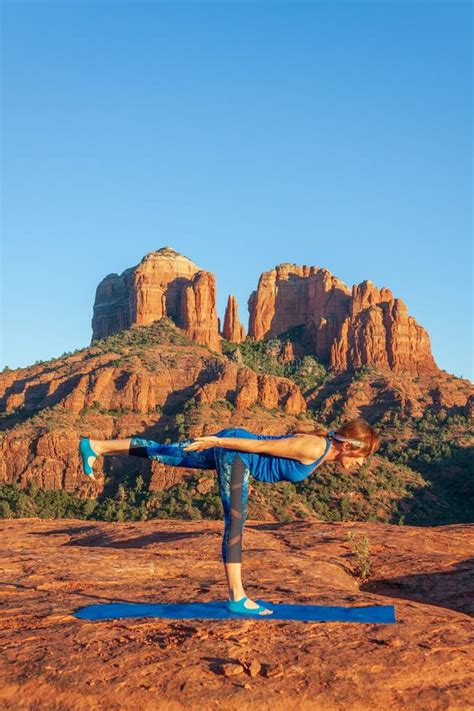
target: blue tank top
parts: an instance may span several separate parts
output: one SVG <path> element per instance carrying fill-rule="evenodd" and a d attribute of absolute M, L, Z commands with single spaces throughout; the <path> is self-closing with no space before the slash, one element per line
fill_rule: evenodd
<path fill-rule="evenodd" d="M 244 463 L 248 467 L 253 478 L 260 481 L 271 483 L 282 481 L 290 481 L 294 482 L 304 480 L 321 461 L 327 453 L 331 443 L 329 438 L 327 438 L 325 452 L 316 460 L 309 464 L 304 464 L 295 459 L 258 453 L 229 450 L 238 453 Z M 224 428 L 213 435 L 219 437 L 234 437 L 256 439 L 279 439 L 296 436 L 297 435 L 259 435 L 243 428 Z"/>

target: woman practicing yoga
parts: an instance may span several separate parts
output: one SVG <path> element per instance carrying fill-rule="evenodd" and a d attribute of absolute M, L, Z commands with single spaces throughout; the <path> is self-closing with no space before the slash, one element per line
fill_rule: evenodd
<path fill-rule="evenodd" d="M 256 615 L 271 614 L 272 610 L 267 609 L 251 600 L 245 595 L 241 577 L 242 536 L 247 514 L 247 505 L 249 474 L 257 480 L 269 483 L 281 481 L 303 481 L 324 461 L 338 461 L 346 471 L 363 463 L 364 459 L 378 450 L 380 446 L 380 436 L 364 419 L 357 418 L 334 430 L 316 425 L 312 434 L 299 431 L 284 435 L 261 435 L 242 428 L 224 428 L 212 435 L 199 437 L 169 444 L 163 444 L 136 436 L 130 438 L 114 440 L 94 440 L 87 438 L 81 439 L 79 447 L 85 474 L 94 479 L 92 467 L 97 456 L 108 454 L 126 454 L 156 460 L 172 466 L 201 469 L 213 469 L 217 471 L 219 490 L 225 517 L 224 530 L 221 549 L 229 591 L 228 607 L 230 611 Z"/>

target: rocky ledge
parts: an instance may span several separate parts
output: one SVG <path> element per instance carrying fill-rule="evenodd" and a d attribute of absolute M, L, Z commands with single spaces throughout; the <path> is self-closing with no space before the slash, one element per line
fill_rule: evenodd
<path fill-rule="evenodd" d="M 135 619 L 88 623 L 72 616 L 73 610 L 92 603 L 118 601 L 153 602 L 206 601 L 226 598 L 227 591 L 220 555 L 222 522 L 161 520 L 136 523 L 111 523 L 70 520 L 19 519 L 1 521 L 2 571 L 0 586 L 0 636 L 2 647 L 0 665 L 1 709 L 57 710 L 132 709 L 170 711 L 185 708 L 213 709 L 306 710 L 408 709 L 417 711 L 471 708 L 474 667 L 472 648 L 473 581 L 472 524 L 425 528 L 369 523 L 300 522 L 284 524 L 248 521 L 244 535 L 243 579 L 248 597 L 277 602 L 354 606 L 394 604 L 396 624 L 320 623 L 260 620 L 183 620 Z M 368 554 L 357 553 L 357 543 L 366 539 Z"/>

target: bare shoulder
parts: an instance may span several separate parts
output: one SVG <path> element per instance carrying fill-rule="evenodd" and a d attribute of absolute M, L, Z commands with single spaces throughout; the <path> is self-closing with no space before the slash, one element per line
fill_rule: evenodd
<path fill-rule="evenodd" d="M 326 445 L 325 437 L 321 435 L 299 433 L 294 435 L 294 439 L 297 446 L 298 447 L 299 457 L 303 464 L 310 464 L 319 458 L 324 453 Z"/>
<path fill-rule="evenodd" d="M 233 447 L 243 450 L 287 458 L 292 458 L 297 460 L 304 464 L 311 464 L 323 454 L 325 445 L 324 437 L 313 435 L 296 433 L 282 438 L 272 439 L 232 439 Z"/>

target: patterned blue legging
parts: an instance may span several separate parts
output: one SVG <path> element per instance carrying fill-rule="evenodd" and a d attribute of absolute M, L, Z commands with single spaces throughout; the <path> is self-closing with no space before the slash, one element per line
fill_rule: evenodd
<path fill-rule="evenodd" d="M 130 455 L 143 457 L 174 466 L 201 469 L 213 469 L 217 470 L 219 490 L 224 512 L 225 522 L 221 550 L 224 563 L 241 563 L 242 555 L 242 537 L 247 515 L 248 486 L 249 482 L 249 470 L 239 455 L 238 451 L 215 447 L 199 451 L 185 451 L 184 447 L 194 440 L 190 439 L 170 444 L 161 444 L 152 440 L 145 439 L 138 437 L 132 437 L 129 450 Z"/>

